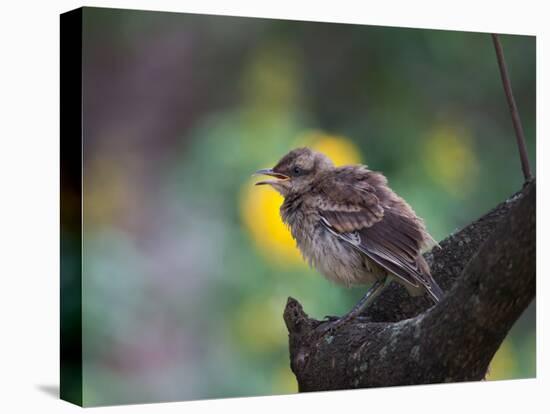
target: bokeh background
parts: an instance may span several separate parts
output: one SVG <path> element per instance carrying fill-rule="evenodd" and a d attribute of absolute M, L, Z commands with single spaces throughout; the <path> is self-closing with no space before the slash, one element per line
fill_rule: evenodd
<path fill-rule="evenodd" d="M 344 313 L 359 299 L 365 289 L 346 289 L 330 283 L 305 265 L 277 214 L 282 199 L 267 187 L 253 187 L 252 171 L 270 166 L 292 147 L 309 145 L 327 153 L 338 164 L 363 162 L 387 175 L 392 188 L 408 200 L 438 241 L 472 221 L 516 191 L 522 186 L 522 176 L 511 122 L 500 79 L 492 42 L 488 34 L 215 16 L 86 8 L 84 14 L 83 84 L 84 126 L 84 217 L 83 294 L 84 404 L 95 405 L 291 393 L 298 391 L 288 360 L 287 335 L 281 315 L 288 296 L 297 297 L 313 317 Z M 502 41 L 526 135 L 531 162 L 535 168 L 535 37 L 503 35 Z M 533 304 L 516 324 L 491 363 L 489 380 L 531 377 L 535 375 L 535 310 Z"/>

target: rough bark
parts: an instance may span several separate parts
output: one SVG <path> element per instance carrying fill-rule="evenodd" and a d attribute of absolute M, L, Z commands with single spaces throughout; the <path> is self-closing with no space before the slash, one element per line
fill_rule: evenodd
<path fill-rule="evenodd" d="M 530 181 L 517 193 L 488 213 L 459 232 L 452 234 L 425 256 L 431 266 L 434 277 L 447 294 L 437 306 L 432 306 L 428 298 L 412 298 L 397 284 L 388 287 L 368 310 L 364 318 L 350 323 L 336 332 L 322 336 L 319 329 L 325 323 L 309 318 L 295 299 L 289 298 L 283 317 L 288 329 L 291 367 L 297 378 L 300 391 L 314 391 L 400 385 L 479 380 L 484 378 L 491 359 L 512 326 L 535 296 L 535 216 L 536 192 L 535 181 Z"/>

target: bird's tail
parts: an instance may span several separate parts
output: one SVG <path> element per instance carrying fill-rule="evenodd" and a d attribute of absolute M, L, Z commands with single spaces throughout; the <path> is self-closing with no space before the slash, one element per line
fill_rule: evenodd
<path fill-rule="evenodd" d="M 418 259 L 418 264 L 422 272 L 422 276 L 425 281 L 424 286 L 425 289 L 436 304 L 440 301 L 444 295 L 444 292 L 433 278 L 429 267 L 427 263 L 421 255 Z"/>
<path fill-rule="evenodd" d="M 430 275 L 430 284 L 425 286 L 427 291 L 434 301 L 436 303 L 440 302 L 444 294 L 443 290 L 442 290 L 432 277 Z"/>

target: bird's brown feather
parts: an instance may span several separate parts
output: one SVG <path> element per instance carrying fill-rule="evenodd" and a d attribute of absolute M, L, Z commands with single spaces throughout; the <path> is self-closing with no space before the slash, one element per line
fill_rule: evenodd
<path fill-rule="evenodd" d="M 385 177 L 366 168 L 342 167 L 328 177 L 321 177 L 316 187 L 319 198 L 320 212 L 324 225 L 342 239 L 352 244 L 379 265 L 417 288 L 420 284 L 429 287 L 433 284 L 429 270 L 420 253 L 431 239 L 422 222 L 407 203 L 388 188 Z"/>

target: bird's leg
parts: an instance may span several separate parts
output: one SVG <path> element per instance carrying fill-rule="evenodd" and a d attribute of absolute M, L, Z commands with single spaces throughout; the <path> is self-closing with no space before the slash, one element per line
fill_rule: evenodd
<path fill-rule="evenodd" d="M 377 280 L 356 305 L 345 315 L 339 319 L 342 323 L 346 323 L 358 317 L 373 301 L 381 292 L 385 285 L 385 279 Z"/>
<path fill-rule="evenodd" d="M 326 323 L 321 329 L 323 334 L 331 330 L 335 330 L 343 326 L 353 320 L 357 318 L 373 301 L 382 291 L 386 283 L 386 278 L 377 280 L 356 305 L 345 315 L 340 318 L 336 319 Z"/>

